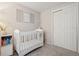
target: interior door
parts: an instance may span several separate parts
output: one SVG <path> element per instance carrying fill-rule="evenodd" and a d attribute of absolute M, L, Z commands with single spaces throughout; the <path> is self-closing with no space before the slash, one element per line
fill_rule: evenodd
<path fill-rule="evenodd" d="M 60 11 L 58 11 L 54 13 L 54 45 L 61 46 L 59 47 L 64 47 L 64 19 L 63 15 L 64 17 L 63 12 L 62 10 Z"/>
<path fill-rule="evenodd" d="M 75 51 L 76 51 L 76 47 L 77 49 L 76 44 L 76 9 L 74 5 L 70 5 L 63 8 L 63 9 L 56 12 L 56 11 L 52 14 L 54 14 L 54 45 L 62 47 L 68 49 Z"/>

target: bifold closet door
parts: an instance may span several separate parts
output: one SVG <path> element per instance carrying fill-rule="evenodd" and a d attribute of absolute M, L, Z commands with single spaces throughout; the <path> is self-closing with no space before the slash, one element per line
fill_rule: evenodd
<path fill-rule="evenodd" d="M 61 9 L 57 11 L 53 12 L 54 16 L 54 45 L 65 48 L 71 50 L 76 51 L 77 48 L 76 43 L 76 18 L 77 20 L 76 15 L 76 11 L 77 11 L 75 6 L 73 5 L 69 5 L 71 6 L 67 6 L 62 9 Z"/>

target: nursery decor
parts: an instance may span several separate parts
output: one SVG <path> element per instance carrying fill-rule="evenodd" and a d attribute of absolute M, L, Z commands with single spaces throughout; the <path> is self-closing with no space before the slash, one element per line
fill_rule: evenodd
<path fill-rule="evenodd" d="M 2 23 L 0 23 L 0 31 L 2 34 L 6 34 L 6 25 Z"/>
<path fill-rule="evenodd" d="M 12 40 L 13 42 L 12 38 L 12 34 L 8 34 L 4 35 L 1 34 L 0 39 L 0 55 L 3 56 L 8 56 L 13 54 L 13 45 Z"/>
<path fill-rule="evenodd" d="M 22 32 L 18 30 L 15 30 L 14 33 L 14 47 L 18 54 L 19 55 L 24 55 L 37 48 L 43 46 L 43 30 L 40 29 L 38 30 L 26 32 Z"/>

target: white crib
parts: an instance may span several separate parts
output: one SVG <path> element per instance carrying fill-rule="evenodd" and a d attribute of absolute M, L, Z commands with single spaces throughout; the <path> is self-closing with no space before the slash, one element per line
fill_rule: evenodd
<path fill-rule="evenodd" d="M 43 30 L 39 29 L 38 30 L 26 32 L 20 32 L 19 30 L 15 30 L 14 33 L 14 47 L 18 54 L 19 55 L 24 55 L 33 50 L 39 47 L 43 46 Z"/>

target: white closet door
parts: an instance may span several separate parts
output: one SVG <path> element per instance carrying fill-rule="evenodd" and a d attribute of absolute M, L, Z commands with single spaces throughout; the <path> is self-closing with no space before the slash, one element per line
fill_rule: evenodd
<path fill-rule="evenodd" d="M 63 11 L 59 11 L 55 13 L 54 14 L 54 45 L 61 46 L 59 47 L 64 47 L 64 20 L 62 19 L 64 19 L 63 15 Z"/>
<path fill-rule="evenodd" d="M 77 12 L 75 5 L 69 5 L 71 6 L 67 6 L 62 9 L 62 11 L 55 12 L 54 15 L 54 45 L 62 47 L 68 49 L 75 51 L 76 51 L 76 10 Z"/>

